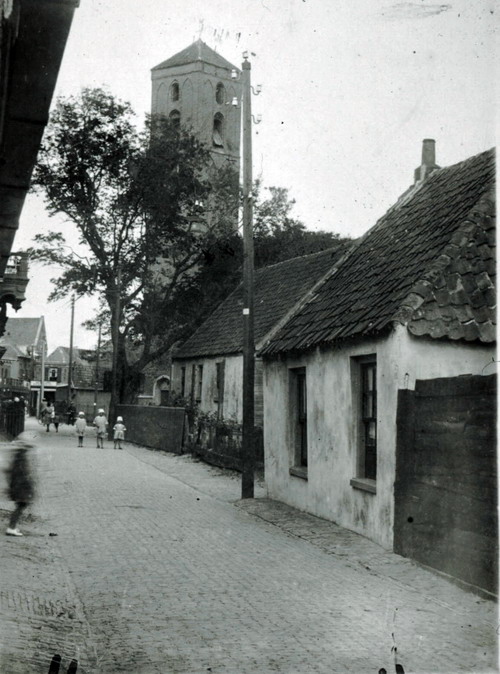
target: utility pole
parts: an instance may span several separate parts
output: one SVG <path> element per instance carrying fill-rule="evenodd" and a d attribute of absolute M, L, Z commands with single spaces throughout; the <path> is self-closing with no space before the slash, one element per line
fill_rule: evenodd
<path fill-rule="evenodd" d="M 71 400 L 72 373 L 73 365 L 73 344 L 74 322 L 75 299 L 75 295 L 73 293 L 71 300 L 71 312 L 70 335 L 69 360 L 68 381 L 67 403 L 70 404 Z"/>
<path fill-rule="evenodd" d="M 38 416 L 39 416 L 41 404 L 44 398 L 44 387 L 45 379 L 44 381 L 45 373 L 45 341 L 43 338 L 40 342 L 41 350 L 41 364 L 40 387 L 40 394 L 38 404 Z"/>
<path fill-rule="evenodd" d="M 98 329 L 98 341 L 96 357 L 95 381 L 94 404 L 94 412 L 97 413 L 98 396 L 99 376 L 100 353 L 101 347 L 101 338 L 102 324 L 99 320 Z"/>
<path fill-rule="evenodd" d="M 111 399 L 108 419 L 109 423 L 108 438 L 112 440 L 112 420 L 116 416 L 115 414 L 118 396 L 118 379 L 117 375 L 118 357 L 119 329 L 121 290 L 121 264 L 120 261 L 117 265 L 116 288 L 115 295 L 114 318 L 114 322 L 112 334 L 113 349 L 112 368 L 112 382 Z"/>
<path fill-rule="evenodd" d="M 244 246 L 243 282 L 243 413 L 242 436 L 242 498 L 254 498 L 254 491 L 255 455 L 254 436 L 254 370 L 255 356 L 254 333 L 254 260 L 253 227 L 252 178 L 252 147 L 251 80 L 251 65 L 245 53 L 242 65 L 242 92 L 243 138 L 243 240 Z"/>

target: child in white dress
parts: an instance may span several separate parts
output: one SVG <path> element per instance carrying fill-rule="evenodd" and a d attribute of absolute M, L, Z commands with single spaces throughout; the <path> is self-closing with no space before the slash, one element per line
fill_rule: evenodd
<path fill-rule="evenodd" d="M 123 423 L 123 418 L 118 415 L 115 426 L 113 427 L 114 435 L 114 448 L 122 449 L 121 442 L 124 438 L 126 430 L 125 426 Z"/>
<path fill-rule="evenodd" d="M 78 447 L 83 447 L 83 440 L 87 426 L 84 412 L 79 412 L 78 417 L 75 422 L 75 431 L 78 437 Z"/>

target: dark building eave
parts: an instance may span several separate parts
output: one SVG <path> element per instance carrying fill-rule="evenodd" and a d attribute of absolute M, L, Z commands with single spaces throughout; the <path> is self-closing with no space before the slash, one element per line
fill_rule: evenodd
<path fill-rule="evenodd" d="M 3 275 L 12 246 L 45 127 L 47 123 L 50 106 L 75 8 L 79 5 L 79 0 L 19 0 L 15 3 L 16 25 L 11 29 L 10 44 L 4 47 L 8 50 L 8 63 L 6 75 L 6 84 L 2 101 L 3 123 L 0 132 L 0 279 Z"/>

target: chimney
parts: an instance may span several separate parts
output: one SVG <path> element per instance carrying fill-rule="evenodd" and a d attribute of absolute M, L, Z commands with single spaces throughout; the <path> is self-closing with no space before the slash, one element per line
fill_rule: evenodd
<path fill-rule="evenodd" d="M 440 168 L 435 162 L 435 139 L 424 139 L 422 145 L 422 154 L 421 165 L 414 171 L 414 179 L 415 183 L 425 180 L 433 171 Z"/>

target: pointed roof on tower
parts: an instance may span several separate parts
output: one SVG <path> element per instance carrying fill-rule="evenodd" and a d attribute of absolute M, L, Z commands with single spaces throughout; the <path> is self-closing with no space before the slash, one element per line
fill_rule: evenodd
<path fill-rule="evenodd" d="M 221 67 L 231 71 L 236 66 L 234 66 L 200 39 L 199 39 L 189 46 L 153 68 L 151 69 L 154 71 L 201 61 L 208 63 L 217 67 Z"/>

